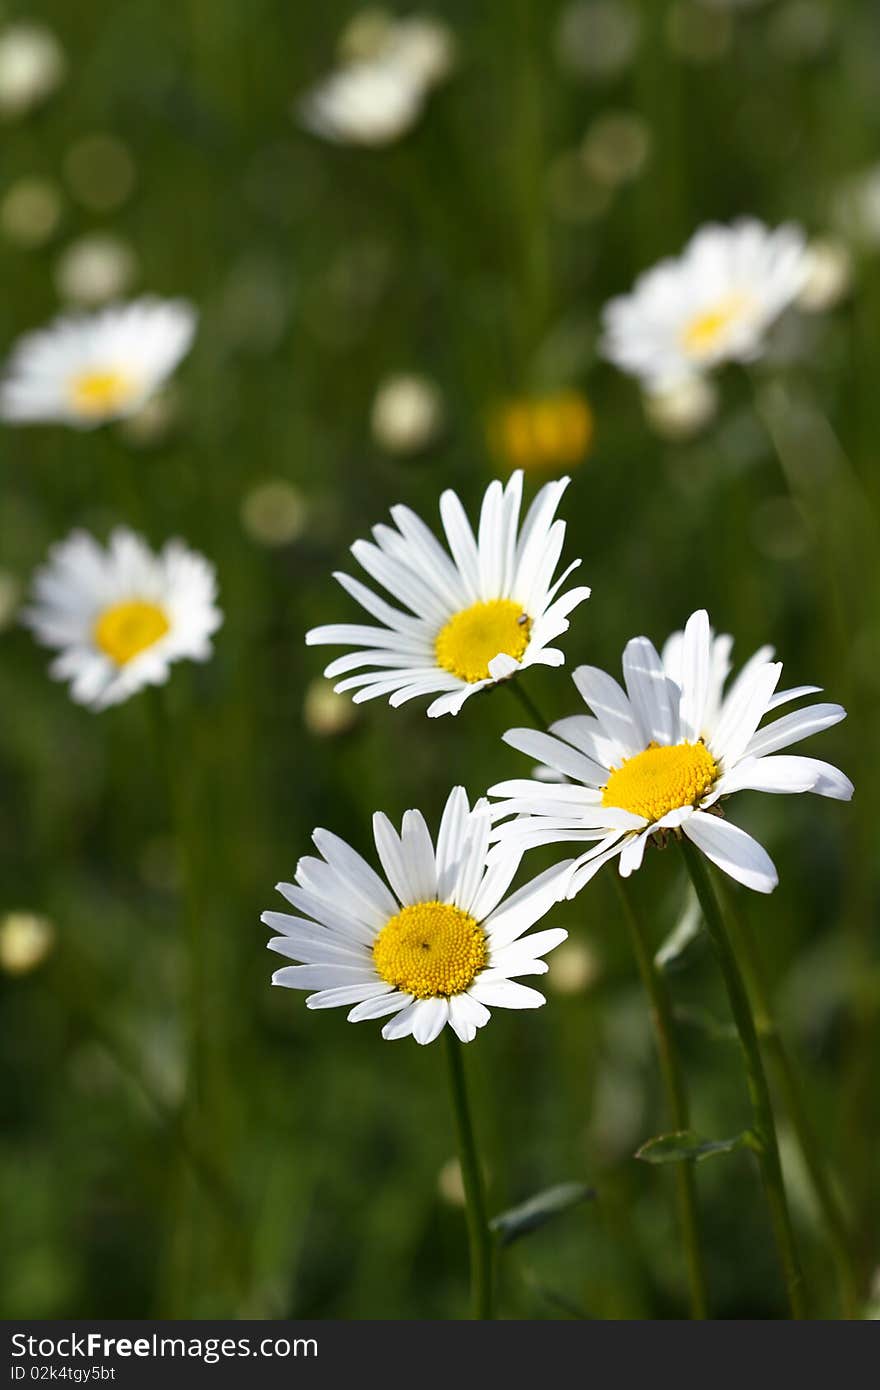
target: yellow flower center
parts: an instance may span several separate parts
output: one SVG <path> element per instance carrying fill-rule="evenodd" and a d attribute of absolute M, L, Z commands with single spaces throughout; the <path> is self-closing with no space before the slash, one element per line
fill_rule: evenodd
<path fill-rule="evenodd" d="M 617 768 L 613 770 L 603 791 L 602 805 L 623 809 L 653 822 L 672 810 L 694 804 L 712 785 L 720 773 L 718 767 L 704 743 L 682 743 L 665 747 L 652 743 L 643 751 L 627 759 Z"/>
<path fill-rule="evenodd" d="M 78 413 L 90 419 L 99 419 L 117 412 L 130 401 L 135 391 L 135 382 L 127 373 L 113 369 L 95 369 L 78 373 L 70 382 L 69 391 L 71 403 Z"/>
<path fill-rule="evenodd" d="M 102 612 L 94 622 L 93 635 L 97 646 L 117 664 L 122 666 L 163 637 L 170 630 L 170 623 L 164 611 L 157 605 L 143 600 L 130 600 L 113 605 Z"/>
<path fill-rule="evenodd" d="M 746 296 L 733 293 L 713 308 L 698 314 L 686 326 L 682 335 L 682 342 L 687 353 L 698 357 L 713 350 L 736 320 L 742 316 L 747 306 Z"/>
<path fill-rule="evenodd" d="M 381 929 L 372 947 L 376 969 L 383 980 L 418 998 L 447 997 L 464 992 L 488 962 L 488 948 L 484 931 L 480 924 L 459 907 L 433 900 L 404 907 Z"/>
<path fill-rule="evenodd" d="M 519 604 L 507 598 L 476 603 L 454 615 L 442 628 L 435 641 L 435 654 L 439 666 L 465 681 L 472 683 L 489 678 L 489 662 L 503 652 L 520 662 L 528 646 L 531 622 Z"/>

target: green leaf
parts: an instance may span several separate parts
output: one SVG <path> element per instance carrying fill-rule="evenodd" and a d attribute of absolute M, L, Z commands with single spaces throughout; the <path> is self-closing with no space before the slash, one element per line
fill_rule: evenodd
<path fill-rule="evenodd" d="M 698 1162 L 718 1154 L 725 1154 L 744 1148 L 758 1151 L 759 1145 L 756 1136 L 750 1131 L 746 1130 L 730 1138 L 715 1140 L 705 1138 L 693 1131 L 687 1130 L 659 1136 L 648 1141 L 640 1147 L 635 1156 L 648 1163 L 661 1164 L 692 1160 Z"/>
<path fill-rule="evenodd" d="M 582 1183 L 570 1182 L 556 1185 L 535 1195 L 522 1204 L 497 1215 L 490 1222 L 490 1227 L 497 1236 L 501 1245 L 507 1245 L 537 1229 L 565 1210 L 595 1197 L 595 1191 Z"/>

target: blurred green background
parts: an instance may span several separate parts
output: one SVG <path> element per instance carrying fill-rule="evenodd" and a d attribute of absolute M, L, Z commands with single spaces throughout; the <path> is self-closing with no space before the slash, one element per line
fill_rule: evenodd
<path fill-rule="evenodd" d="M 0 910 L 46 920 L 1 925 L 0 1310 L 8 1317 L 460 1317 L 466 1312 L 466 1250 L 441 1049 L 382 1042 L 377 1025 L 348 1026 L 341 1011 L 307 1014 L 299 994 L 272 988 L 260 917 L 321 824 L 370 854 L 369 815 L 420 806 L 435 822 L 452 781 L 475 794 L 526 767 L 499 739 L 522 715 L 502 688 L 454 718 L 428 722 L 423 706 L 328 702 L 306 628 L 355 616 L 332 576 L 353 540 L 402 500 L 436 524 L 439 492 L 455 486 L 472 512 L 501 459 L 489 449 L 486 424 L 499 399 L 574 389 L 590 401 L 596 434 L 561 508 L 593 595 L 562 642 L 568 661 L 616 667 L 626 638 L 644 631 L 658 642 L 703 604 L 743 661 L 762 641 L 776 644 L 788 685 L 816 682 L 851 715 L 807 750 L 842 766 L 858 784 L 853 804 L 741 795 L 733 817 L 770 848 L 782 880 L 771 900 L 734 892 L 760 940 L 776 1005 L 849 1218 L 865 1307 L 878 1264 L 877 915 L 880 646 L 877 549 L 880 326 L 880 15 L 870 0 L 433 2 L 455 39 L 455 62 L 411 128 L 381 149 L 332 144 L 301 129 L 293 104 L 338 62 L 340 38 L 363 6 L 256 0 L 120 0 L 112 5 L 6 3 L 0 22 L 48 25 L 65 56 L 58 86 L 27 111 L 0 111 L 0 344 L 106 289 L 82 274 L 81 238 L 112 237 L 118 290 L 190 297 L 202 315 L 196 346 L 160 404 L 130 425 L 84 434 L 53 427 L 2 430 Z M 548 1007 L 531 1016 L 500 1012 L 467 1054 L 495 1212 L 563 1179 L 589 1182 L 598 1196 L 502 1255 L 502 1317 L 685 1317 L 687 1309 L 670 1171 L 634 1161 L 637 1145 L 667 1127 L 648 1018 L 609 871 L 551 918 L 572 932 L 547 978 Z M 676 253 L 700 222 L 747 214 L 802 223 L 838 269 L 838 286 L 780 325 L 766 362 L 719 376 L 717 409 L 702 425 L 647 418 L 636 385 L 596 359 L 600 306 L 660 256 Z M 165 692 L 179 803 L 171 818 L 146 696 L 97 716 L 73 705 L 14 612 L 33 569 L 74 524 L 105 534 L 124 520 L 158 543 L 177 533 L 216 562 L 226 619 L 207 667 L 177 666 Z M 785 1316 L 756 1169 L 742 1151 L 698 1167 L 712 1309 L 725 1318 Z M 717 969 L 700 937 L 670 967 L 697 1130 L 721 1138 L 748 1124 L 748 1106 Z M 188 957 L 175 838 L 192 868 L 208 995 L 207 1086 L 197 1166 L 181 1142 Z M 836 1315 L 834 1270 L 783 1109 L 783 1152 L 814 1317 Z M 685 905 L 682 865 L 671 852 L 650 854 L 634 888 L 659 947 Z M 376 423 L 376 392 L 397 372 L 430 382 L 435 417 L 422 440 Z M 554 719 L 578 707 L 567 673 L 533 671 L 527 689 Z"/>

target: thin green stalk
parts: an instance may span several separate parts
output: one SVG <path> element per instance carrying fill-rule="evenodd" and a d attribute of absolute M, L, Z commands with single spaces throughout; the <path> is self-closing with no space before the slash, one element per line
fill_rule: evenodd
<path fill-rule="evenodd" d="M 515 676 L 503 683 L 506 687 L 522 706 L 530 719 L 539 730 L 546 731 L 549 725 L 535 702 L 523 687 L 520 677 Z"/>
<path fill-rule="evenodd" d="M 761 955 L 750 924 L 742 912 L 732 906 L 727 901 L 728 914 L 743 961 L 747 984 L 756 1004 L 755 1015 L 757 1032 L 769 1055 L 824 1222 L 836 1269 L 842 1316 L 847 1320 L 858 1319 L 858 1284 L 852 1255 L 850 1232 L 827 1171 L 825 1162 L 811 1122 L 796 1070 L 774 1018 Z"/>
<path fill-rule="evenodd" d="M 628 926 L 641 979 L 649 999 L 661 1072 L 672 1126 L 677 1132 L 690 1128 L 689 1106 L 684 1076 L 676 1045 L 672 1004 L 665 979 L 656 966 L 643 923 L 620 876 L 615 874 L 624 916 Z M 705 1271 L 700 1242 L 694 1164 L 688 1161 L 675 1165 L 679 1220 L 686 1259 L 692 1319 L 701 1320 L 709 1315 Z"/>
<path fill-rule="evenodd" d="M 790 1220 L 772 1106 L 751 1005 L 720 907 L 702 853 L 684 837 L 681 843 L 686 864 L 702 910 L 704 922 L 722 971 L 745 1065 L 747 1085 L 753 1109 L 754 1133 L 763 1183 L 775 1239 L 786 1286 L 792 1319 L 800 1320 L 807 1315 L 802 1275 Z"/>
<path fill-rule="evenodd" d="M 460 1163 L 465 1195 L 470 1254 L 472 1318 L 479 1320 L 492 1319 L 492 1244 L 486 1213 L 482 1173 L 473 1128 L 462 1055 L 462 1045 L 449 1027 L 443 1029 L 451 1100 L 455 1121 Z"/>

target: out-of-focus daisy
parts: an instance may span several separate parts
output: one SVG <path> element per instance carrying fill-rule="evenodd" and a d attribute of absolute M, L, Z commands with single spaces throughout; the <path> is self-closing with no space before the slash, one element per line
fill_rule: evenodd
<path fill-rule="evenodd" d="M 30 248 L 44 245 L 56 232 L 62 216 L 62 200 L 56 185 L 47 179 L 36 177 L 23 177 L 11 185 L 0 202 L 0 229 L 9 240 L 18 245 Z"/>
<path fill-rule="evenodd" d="M 660 390 L 646 390 L 643 396 L 643 406 L 648 423 L 661 436 L 674 440 L 690 438 L 700 432 L 716 414 L 718 406 L 718 393 L 715 383 L 710 379 L 698 375 L 681 379 Z"/>
<path fill-rule="evenodd" d="M 0 967 L 10 975 L 23 975 L 36 968 L 47 956 L 51 950 L 55 939 L 55 929 L 52 922 L 47 917 L 26 911 L 14 911 L 6 914 L 0 921 Z"/>
<path fill-rule="evenodd" d="M 186 302 L 142 298 L 126 305 L 113 305 L 93 314 L 61 316 L 46 328 L 24 336 L 15 346 L 0 381 L 0 418 L 13 423 L 62 422 L 78 428 L 89 428 L 136 413 L 173 371 L 191 345 L 196 325 L 196 311 Z"/>
<path fill-rule="evenodd" d="M 842 720 L 846 711 L 837 704 L 818 704 L 791 712 L 760 728 L 763 717 L 781 706 L 818 690 L 812 685 L 776 692 L 782 665 L 772 660 L 772 647 L 758 650 L 726 691 L 732 638 L 712 635 L 706 611 L 700 610 L 666 643 L 662 658 L 645 636 L 629 641 L 622 656 L 626 691 L 606 672 L 585 665 L 574 672 L 574 682 L 593 715 L 579 715 L 556 722 L 548 734 L 524 728 L 507 731 L 505 741 L 570 779 L 562 786 L 521 779 L 498 784 L 489 794 L 503 799 L 495 809 L 497 817 L 519 815 L 495 832 L 503 844 L 522 846 L 583 841 L 593 844 L 577 861 L 568 892 L 572 897 L 606 861 L 618 856 L 621 876 L 627 877 L 640 866 L 647 841 L 666 832 L 683 833 L 728 875 L 756 891 L 770 892 L 778 879 L 768 854 L 753 838 L 721 816 L 719 800 L 747 788 L 776 793 L 810 792 L 847 801 L 853 792 L 851 781 L 832 765 L 810 758 L 777 754 L 783 749 Z"/>
<path fill-rule="evenodd" d="M 90 307 L 115 299 L 129 291 L 138 274 L 138 261 L 135 252 L 126 242 L 115 236 L 97 233 L 79 238 L 66 247 L 57 262 L 55 270 L 55 284 L 61 298 L 75 304 Z"/>
<path fill-rule="evenodd" d="M 434 441 L 442 426 L 444 411 L 442 396 L 436 384 L 424 377 L 413 374 L 396 374 L 385 379 L 381 384 L 374 399 L 371 415 L 371 429 L 376 442 L 389 453 L 403 455 L 416 453 L 426 448 Z"/>
<path fill-rule="evenodd" d="M 347 843 L 324 829 L 312 835 L 321 856 L 300 859 L 294 884 L 276 885 L 297 915 L 270 911 L 262 914 L 263 923 L 282 934 L 269 942 L 270 948 L 300 963 L 274 972 L 273 984 L 311 991 L 305 1002 L 309 1008 L 347 1007 L 351 1023 L 393 1015 L 381 1031 L 388 1041 L 410 1035 L 423 1045 L 435 1039 L 447 1023 L 464 1043 L 471 1041 L 490 1016 L 490 1008 L 536 1008 L 545 1002 L 543 995 L 514 978 L 546 973 L 543 956 L 568 936 L 561 928 L 526 934 L 559 898 L 570 866 L 557 866 L 505 899 L 521 857 L 515 849 L 486 864 L 492 816 L 485 799 L 470 808 L 463 788 L 452 790 L 444 810 L 435 847 L 421 812 L 406 811 L 399 836 L 384 813 L 374 815 L 374 839 L 387 883 Z"/>
<path fill-rule="evenodd" d="M 105 549 L 91 535 L 77 530 L 51 550 L 49 561 L 34 576 L 34 601 L 21 617 L 42 644 L 59 651 L 49 670 L 54 679 L 69 681 L 73 700 L 99 710 L 120 702 L 147 685 L 161 685 L 167 680 L 171 663 L 182 658 L 205 661 L 212 653 L 211 635 L 222 625 L 222 615 L 216 604 L 217 587 L 214 566 L 176 539 L 169 542 L 155 555 L 140 537 L 125 529 L 117 529 Z"/>
<path fill-rule="evenodd" d="M 17 115 L 25 113 L 45 100 L 59 84 L 64 76 L 66 65 L 63 51 L 54 34 L 43 25 L 21 22 L 6 27 L 0 34 L 0 115 Z"/>
<path fill-rule="evenodd" d="M 585 397 L 577 391 L 567 390 L 530 397 L 510 399 L 498 404 L 491 412 L 488 429 L 490 449 L 505 469 L 520 468 L 526 471 L 546 472 L 570 467 L 582 461 L 592 442 L 594 427 L 593 414 Z"/>
<path fill-rule="evenodd" d="M 760 357 L 767 329 L 800 294 L 808 274 L 805 237 L 799 227 L 787 225 L 771 231 L 755 219 L 743 219 L 729 226 L 707 225 L 696 233 L 679 259 L 667 259 L 640 276 L 630 294 L 612 300 L 604 307 L 602 352 L 615 365 L 659 388 L 730 360 L 745 362 Z"/>
<path fill-rule="evenodd" d="M 590 595 L 589 587 L 576 587 L 561 595 L 563 583 L 580 561 L 574 561 L 554 580 L 565 536 L 565 522 L 553 518 L 569 479 L 548 484 L 539 492 L 520 527 L 523 473 L 515 472 L 504 487 L 496 480 L 486 489 L 476 538 L 456 493 L 449 489 L 441 496 L 440 513 L 452 557 L 415 513 L 403 505 L 391 509 L 395 526 L 374 526 L 375 544 L 359 539 L 350 549 L 365 571 L 410 611 L 403 611 L 343 572 L 334 576 L 380 625 L 332 624 L 308 632 L 306 643 L 351 645 L 361 649 L 332 661 L 324 673 L 329 679 L 366 667 L 336 684 L 336 691 L 354 690 L 355 702 L 388 695 L 394 707 L 414 698 L 436 693 L 428 715 L 457 714 L 469 696 L 534 664 L 563 665 L 563 652 L 547 645 L 568 629 L 570 612 Z"/>
<path fill-rule="evenodd" d="M 454 61 L 454 42 L 449 28 L 433 18 L 417 16 L 399 21 L 374 10 L 359 18 L 357 31 L 343 47 L 346 59 L 342 66 L 314 86 L 297 105 L 298 117 L 311 132 L 336 143 L 375 146 L 391 143 L 411 128 L 420 117 L 428 92 L 448 75 Z"/>
<path fill-rule="evenodd" d="M 798 298 L 798 307 L 808 312 L 822 312 L 832 309 L 845 298 L 851 288 L 853 272 L 853 260 L 850 251 L 842 241 L 830 238 L 823 238 L 811 242 L 807 249 L 808 273 Z"/>

